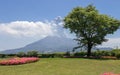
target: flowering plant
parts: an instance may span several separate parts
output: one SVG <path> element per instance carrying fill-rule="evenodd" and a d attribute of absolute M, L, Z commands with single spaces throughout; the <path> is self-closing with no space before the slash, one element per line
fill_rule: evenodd
<path fill-rule="evenodd" d="M 108 73 L 100 74 L 103 75 L 120 75 L 120 74 L 116 74 L 109 72 Z"/>
<path fill-rule="evenodd" d="M 34 62 L 39 60 L 39 58 L 35 57 L 24 57 L 22 58 L 16 58 L 8 59 L 0 61 L 0 65 L 15 65 L 28 63 Z"/>

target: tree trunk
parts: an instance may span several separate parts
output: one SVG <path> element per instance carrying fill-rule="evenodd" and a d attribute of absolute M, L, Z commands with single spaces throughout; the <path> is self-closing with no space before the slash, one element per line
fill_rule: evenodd
<path fill-rule="evenodd" d="M 90 57 L 91 56 L 91 52 L 92 46 L 89 42 L 88 45 L 88 46 L 87 50 L 88 48 L 87 53 L 87 57 Z"/>

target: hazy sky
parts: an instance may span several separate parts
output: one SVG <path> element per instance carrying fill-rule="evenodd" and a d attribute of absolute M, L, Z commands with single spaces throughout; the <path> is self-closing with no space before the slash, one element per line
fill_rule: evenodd
<path fill-rule="evenodd" d="M 38 40 L 46 36 L 53 35 L 54 35 L 61 32 L 60 28 L 57 27 L 60 27 L 55 25 L 57 25 L 54 20 L 59 16 L 60 19 L 60 17 L 64 18 L 74 7 L 79 6 L 85 7 L 86 6 L 89 4 L 93 4 L 98 9 L 100 13 L 109 15 L 118 19 L 120 19 L 120 0 L 113 1 L 103 0 L 0 0 L 0 50 L 10 49 L 14 48 L 18 48 L 26 45 L 30 43 Z M 109 38 L 109 40 L 107 43 L 103 43 L 103 46 L 116 48 L 114 47 L 119 46 L 120 46 L 120 30 L 118 30 L 118 31 L 111 35 L 109 35 L 105 38 Z M 69 36 L 65 31 L 62 32 Z M 62 24 L 57 24 L 60 25 Z"/>

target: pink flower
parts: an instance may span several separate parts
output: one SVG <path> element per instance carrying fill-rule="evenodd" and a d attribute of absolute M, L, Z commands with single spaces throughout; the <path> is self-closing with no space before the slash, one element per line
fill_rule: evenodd
<path fill-rule="evenodd" d="M 0 65 L 15 65 L 28 63 L 35 62 L 39 60 L 39 58 L 33 57 L 24 57 L 22 58 L 14 58 L 6 60 L 0 61 Z"/>
<path fill-rule="evenodd" d="M 120 74 L 116 74 L 109 72 L 105 73 L 100 75 L 120 75 Z"/>

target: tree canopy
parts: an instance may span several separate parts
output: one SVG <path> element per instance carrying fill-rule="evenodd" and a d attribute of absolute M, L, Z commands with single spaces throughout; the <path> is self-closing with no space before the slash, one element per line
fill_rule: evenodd
<path fill-rule="evenodd" d="M 79 48 L 83 47 L 87 48 L 87 56 L 89 57 L 91 54 L 91 50 L 93 47 L 94 46 L 102 44 L 102 42 L 104 42 L 108 40 L 104 38 L 106 37 L 105 36 L 108 34 L 113 34 L 120 26 L 120 20 L 118 20 L 110 16 L 104 14 L 100 14 L 98 10 L 92 5 L 89 5 L 85 7 L 77 7 L 72 10 L 64 19 L 64 24 L 65 22 L 64 26 L 65 28 L 70 30 L 72 32 L 70 33 L 75 33 L 77 38 L 76 39 L 78 42 L 79 46 L 75 48 Z"/>

